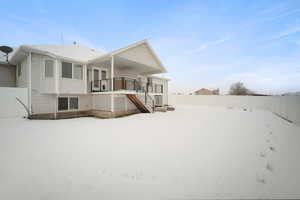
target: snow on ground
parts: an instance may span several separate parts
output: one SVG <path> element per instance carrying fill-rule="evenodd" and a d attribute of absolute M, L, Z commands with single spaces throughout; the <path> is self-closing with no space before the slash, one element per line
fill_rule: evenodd
<path fill-rule="evenodd" d="M 270 112 L 258 110 L 246 111 L 235 108 L 184 106 L 178 106 L 175 112 L 148 114 L 139 114 L 127 117 L 112 119 L 81 118 L 64 120 L 37 120 L 15 119 L 0 119 L 0 199 L 57 200 L 92 199 L 181 199 L 185 200 L 211 198 L 300 198 L 300 127 L 283 120 Z"/>

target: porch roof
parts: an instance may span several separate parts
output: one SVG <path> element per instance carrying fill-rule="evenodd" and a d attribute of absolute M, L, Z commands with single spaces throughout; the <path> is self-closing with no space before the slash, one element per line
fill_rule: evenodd
<path fill-rule="evenodd" d="M 95 64 L 104 62 L 110 60 L 112 56 L 114 56 L 115 62 L 115 66 L 119 68 L 137 70 L 138 72 L 142 72 L 150 74 L 162 73 L 166 73 L 167 71 L 161 62 L 158 57 L 154 52 L 152 48 L 147 41 L 148 40 L 144 40 L 128 46 L 111 52 L 98 57 L 87 62 L 90 64 Z"/>

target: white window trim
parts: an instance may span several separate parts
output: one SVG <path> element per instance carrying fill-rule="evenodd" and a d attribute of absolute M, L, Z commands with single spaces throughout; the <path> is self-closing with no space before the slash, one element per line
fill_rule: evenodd
<path fill-rule="evenodd" d="M 42 71 L 43 74 L 42 75 L 43 79 L 54 79 L 56 71 L 55 73 L 55 60 L 50 58 L 44 58 L 43 61 L 43 73 Z M 53 76 L 51 77 L 47 77 L 45 76 L 46 60 L 52 60 L 53 62 Z"/>
<path fill-rule="evenodd" d="M 80 63 L 76 63 L 68 61 L 66 61 L 62 60 L 60 63 L 60 73 L 61 71 L 60 76 L 61 79 L 70 80 L 85 81 L 84 74 L 84 64 Z M 71 63 L 72 65 L 72 78 L 67 78 L 62 76 L 62 64 L 63 62 L 67 63 Z M 74 65 L 81 65 L 82 67 L 82 79 L 78 79 L 74 78 Z"/>
<path fill-rule="evenodd" d="M 81 81 L 84 80 L 84 75 L 83 77 L 84 71 L 84 65 L 83 64 L 73 63 L 72 64 L 72 79 Z M 75 69 L 74 71 L 75 65 L 80 65 L 81 67 L 81 79 L 78 79 L 74 77 L 74 73 Z"/>
<path fill-rule="evenodd" d="M 60 66 L 61 66 L 60 69 L 61 67 L 60 73 L 61 71 L 60 78 L 62 79 L 69 80 L 73 79 L 73 74 L 74 72 L 73 67 L 73 63 L 68 61 L 61 61 Z M 63 77 L 62 70 L 63 72 L 63 65 L 62 64 L 63 62 L 67 63 L 71 63 L 72 67 L 72 77 L 71 78 Z"/>
<path fill-rule="evenodd" d="M 59 96 L 56 98 L 57 104 L 57 112 L 70 112 L 79 111 L 80 109 L 79 96 Z M 58 99 L 61 98 L 68 98 L 68 109 L 66 110 L 59 110 L 58 107 L 59 109 L 59 104 Z M 70 109 L 70 98 L 78 98 L 78 109 Z"/>
<path fill-rule="evenodd" d="M 108 77 L 108 69 L 106 68 L 99 68 L 100 70 L 100 77 L 99 77 L 101 81 L 102 79 L 102 71 L 106 71 L 106 78 L 104 79 L 108 79 L 109 75 Z"/>

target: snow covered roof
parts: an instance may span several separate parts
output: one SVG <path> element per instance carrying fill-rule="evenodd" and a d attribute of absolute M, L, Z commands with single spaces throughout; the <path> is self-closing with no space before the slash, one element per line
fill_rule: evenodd
<path fill-rule="evenodd" d="M 67 60 L 90 64 L 93 63 L 102 62 L 103 60 L 110 59 L 111 56 L 116 56 L 119 60 L 123 60 L 123 62 L 130 60 L 133 67 L 134 64 L 139 64 L 140 69 L 142 65 L 143 65 L 152 70 L 151 73 L 163 73 L 167 72 L 165 68 L 147 41 L 146 39 L 141 41 L 108 53 L 101 51 L 77 45 L 24 45 L 20 46 L 12 56 L 10 60 L 11 63 L 15 64 L 26 56 L 28 51 L 29 52 L 37 53 L 54 57 Z"/>
<path fill-rule="evenodd" d="M 84 63 L 88 61 L 89 60 L 96 58 L 105 54 L 105 52 L 82 46 L 76 45 L 21 45 L 16 52 L 12 55 L 11 62 L 16 62 L 23 54 L 24 56 L 24 51 L 27 52 L 31 51 L 31 52 L 43 54 L 55 57 L 57 57 L 65 59 L 72 60 Z"/>
<path fill-rule="evenodd" d="M 130 60 L 136 63 L 139 63 L 143 65 L 151 67 L 155 69 L 153 72 L 156 73 L 166 73 L 167 71 L 165 67 L 163 65 L 159 58 L 155 53 L 151 46 L 148 42 L 147 40 L 143 40 L 127 46 L 113 51 L 105 54 L 89 61 L 89 63 L 96 63 L 108 59 L 112 56 L 114 56 L 118 58 L 122 58 L 128 60 Z"/>
<path fill-rule="evenodd" d="M 58 55 L 62 57 L 71 58 L 71 59 L 85 61 L 85 62 L 91 59 L 93 59 L 102 55 L 105 54 L 104 52 L 97 50 L 89 48 L 83 46 L 75 45 L 30 45 L 32 46 L 27 46 L 33 49 L 35 49 L 48 52 L 54 54 L 54 55 Z"/>

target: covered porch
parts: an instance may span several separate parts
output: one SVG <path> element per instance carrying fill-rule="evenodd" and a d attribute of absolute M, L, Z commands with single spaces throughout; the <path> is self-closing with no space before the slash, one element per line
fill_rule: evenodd
<path fill-rule="evenodd" d="M 162 65 L 158 58 L 154 53 L 152 49 L 146 41 L 143 41 L 129 46 L 104 55 L 90 61 L 88 65 L 87 78 L 88 76 L 87 83 L 90 92 L 94 93 L 103 92 L 120 92 L 124 93 L 141 92 L 154 92 L 155 88 L 150 77 L 149 76 L 159 73 L 165 73 L 166 71 Z"/>

